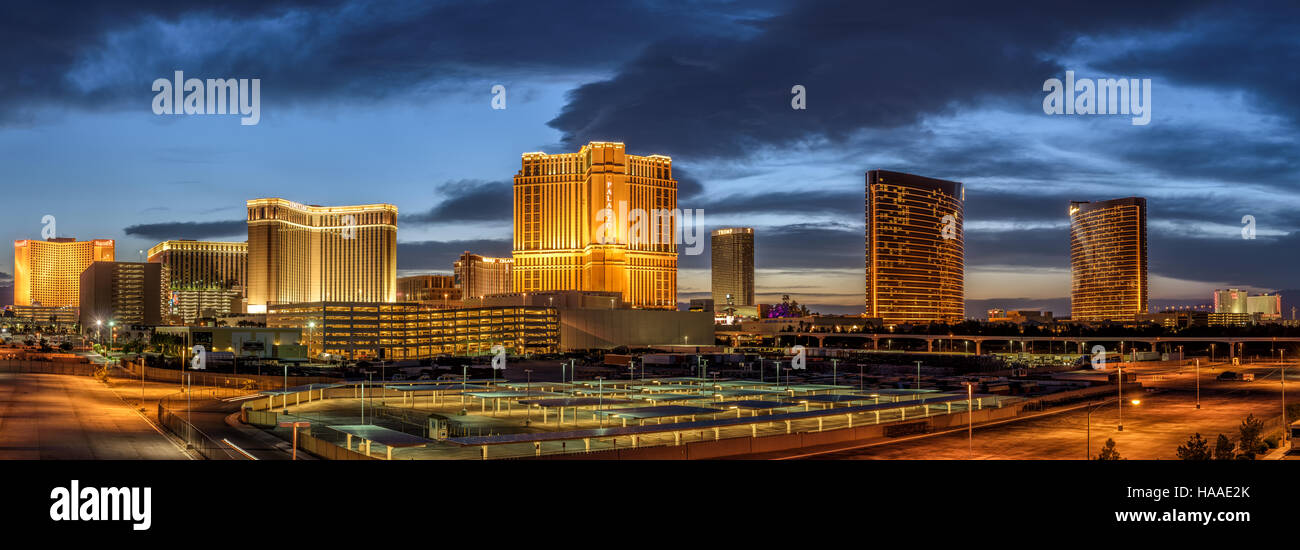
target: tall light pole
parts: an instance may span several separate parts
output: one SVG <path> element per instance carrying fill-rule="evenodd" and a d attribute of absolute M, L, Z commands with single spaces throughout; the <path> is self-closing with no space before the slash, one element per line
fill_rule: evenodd
<path fill-rule="evenodd" d="M 836 385 L 837 381 L 837 359 L 833 358 L 832 357 L 833 373 L 832 386 Z"/>
<path fill-rule="evenodd" d="M 967 411 L 968 415 L 968 459 L 973 459 L 973 390 L 974 382 L 966 382 L 965 384 L 968 389 L 968 407 Z"/>
<path fill-rule="evenodd" d="M 598 384 L 598 410 L 603 410 L 603 376 L 596 377 Z M 601 427 L 603 427 L 603 421 L 604 415 L 601 415 L 599 422 Z M 576 408 L 575 410 L 575 423 L 576 421 Z"/>
<path fill-rule="evenodd" d="M 917 366 L 916 385 L 916 391 L 917 389 L 916 395 L 919 397 L 921 386 L 921 369 L 922 361 L 915 361 Z"/>
<path fill-rule="evenodd" d="M 284 393 L 282 397 L 283 401 L 282 400 L 283 411 L 286 415 L 288 413 L 287 408 L 287 370 L 288 364 L 286 363 L 283 367 L 284 376 L 283 389 Z"/>
<path fill-rule="evenodd" d="M 1118 422 L 1117 431 L 1123 431 L 1122 412 L 1122 386 L 1123 382 L 1122 365 L 1122 359 L 1117 365 L 1117 373 L 1118 383 L 1117 387 L 1118 393 Z"/>
<path fill-rule="evenodd" d="M 1195 361 L 1196 392 L 1196 409 L 1201 409 L 1200 396 L 1200 388 L 1199 365 L 1199 357 Z"/>
<path fill-rule="evenodd" d="M 1283 434 L 1281 444 L 1281 448 L 1286 448 L 1290 427 L 1287 421 L 1287 411 L 1285 387 L 1285 363 L 1281 367 L 1281 389 Z"/>
<path fill-rule="evenodd" d="M 525 369 L 524 371 L 527 376 L 527 388 L 526 392 L 532 392 L 531 381 L 531 377 L 532 369 Z M 526 425 L 531 425 L 531 403 L 527 407 L 527 412 Z"/>

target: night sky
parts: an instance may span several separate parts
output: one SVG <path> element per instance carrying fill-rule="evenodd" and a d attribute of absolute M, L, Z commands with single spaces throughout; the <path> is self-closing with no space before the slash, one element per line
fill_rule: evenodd
<path fill-rule="evenodd" d="M 679 207 L 704 209 L 706 229 L 730 225 L 756 226 L 758 299 L 770 302 L 785 294 L 824 312 L 862 311 L 864 172 L 873 168 L 965 182 L 968 316 L 992 306 L 1069 310 L 1068 201 L 1145 196 L 1148 202 L 1153 303 L 1208 303 L 1210 290 L 1230 286 L 1261 291 L 1300 287 L 1300 6 L 1293 2 L 1203 3 L 843 2 L 320 2 L 264 1 L 209 3 L 158 1 L 0 7 L 0 239 L 40 238 L 43 214 L 56 215 L 59 236 L 118 239 L 118 260 L 138 260 L 138 251 L 171 238 L 244 240 L 244 200 L 272 196 L 321 205 L 387 202 L 399 206 L 399 268 L 402 273 L 447 272 L 461 250 L 508 256 L 511 212 L 509 186 L 524 151 L 571 152 L 589 140 L 623 141 L 631 153 L 671 155 L 680 184 Z M 261 78 L 261 122 L 247 127 L 233 115 L 155 116 L 151 83 L 177 70 L 192 78 Z M 1151 123 L 1135 126 L 1127 115 L 1045 115 L 1043 83 L 1070 70 L 1079 78 L 1134 78 L 1152 81 Z M 708 295 L 708 254 L 680 258 L 679 301 Z M 13 253 L 0 254 L 0 287 L 11 280 Z M 794 85 L 806 88 L 807 110 L 790 109 Z M 507 109 L 491 109 L 493 85 L 506 87 Z M 1245 214 L 1256 218 L 1255 240 L 1241 238 Z"/>

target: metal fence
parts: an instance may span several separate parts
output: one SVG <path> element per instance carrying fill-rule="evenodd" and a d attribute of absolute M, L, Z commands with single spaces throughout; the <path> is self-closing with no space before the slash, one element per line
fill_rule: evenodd
<path fill-rule="evenodd" d="M 157 417 L 160 425 L 183 440 L 192 448 L 205 458 L 212 460 L 239 460 L 248 458 L 243 455 L 232 450 L 220 441 L 209 436 L 201 430 L 189 423 L 182 414 L 177 414 L 167 407 L 168 398 L 164 398 L 158 402 Z"/>

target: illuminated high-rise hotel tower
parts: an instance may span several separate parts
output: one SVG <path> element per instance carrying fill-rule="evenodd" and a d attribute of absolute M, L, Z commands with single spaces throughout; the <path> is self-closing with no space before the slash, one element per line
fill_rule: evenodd
<path fill-rule="evenodd" d="M 866 316 L 881 318 L 886 325 L 907 323 L 920 324 L 936 322 L 956 323 L 964 320 L 964 184 L 883 170 L 871 170 L 866 175 L 866 271 L 865 288 Z"/>
<path fill-rule="evenodd" d="M 386 204 L 324 207 L 304 205 L 277 198 L 247 200 L 248 251 L 247 256 L 247 300 L 249 313 L 264 313 L 268 304 L 328 301 L 368 302 L 394 302 L 396 297 L 396 257 L 397 207 Z"/>
<path fill-rule="evenodd" d="M 96 261 L 115 261 L 115 241 L 107 239 L 80 241 L 70 238 L 53 238 L 48 240 L 19 240 L 14 242 L 14 305 L 21 306 L 68 307 L 78 307 L 80 300 L 80 278 L 83 271 Z"/>
<path fill-rule="evenodd" d="M 575 153 L 554 154 L 524 153 L 521 169 L 514 177 L 513 288 L 515 292 L 570 290 L 620 292 L 626 303 L 639 308 L 675 309 L 677 250 L 673 239 L 677 198 L 677 181 L 673 179 L 671 158 L 662 155 L 640 156 L 627 154 L 623 143 L 590 142 Z M 645 227 L 649 231 L 629 231 L 629 227 Z"/>
<path fill-rule="evenodd" d="M 1071 296 L 1072 319 L 1092 321 L 1133 321 L 1137 313 L 1146 313 L 1148 309 L 1146 198 L 1129 197 L 1095 202 L 1071 202 L 1069 206 L 1072 289 Z"/>

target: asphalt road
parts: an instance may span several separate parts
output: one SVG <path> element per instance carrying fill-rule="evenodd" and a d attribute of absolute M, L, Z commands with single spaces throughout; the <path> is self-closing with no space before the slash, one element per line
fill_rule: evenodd
<path fill-rule="evenodd" d="M 91 377 L 24 373 L 0 373 L 0 459 L 14 460 L 19 459 L 41 460 L 78 459 L 174 460 L 190 458 L 135 410 L 122 401 L 111 389 Z"/>
<path fill-rule="evenodd" d="M 1177 459 L 1176 450 L 1192 433 L 1199 433 L 1212 444 L 1219 433 L 1236 438 L 1241 420 L 1249 413 L 1265 419 L 1281 414 L 1279 375 L 1275 366 L 1262 364 L 1254 366 L 1226 368 L 1257 373 L 1256 382 L 1224 382 L 1214 379 L 1226 366 L 1219 364 L 1214 368 L 1203 366 L 1200 372 L 1202 409 L 1196 409 L 1194 369 L 1155 365 L 1136 369 L 1145 387 L 1161 391 L 1156 393 L 1137 391 L 1125 395 L 1123 431 L 1119 431 L 1119 410 L 1113 398 L 1103 407 L 1069 407 L 1058 410 L 1059 414 L 1036 415 L 1015 421 L 974 427 L 973 439 L 968 441 L 966 431 L 962 430 L 922 437 L 909 437 L 872 443 L 855 448 L 829 452 L 807 450 L 755 458 L 870 459 L 1062 459 L 1081 460 L 1088 456 L 1095 457 L 1107 438 L 1114 439 L 1122 457 L 1137 459 Z M 1296 382 L 1295 374 L 1288 370 L 1287 381 Z M 1128 400 L 1141 399 L 1141 405 L 1132 406 Z M 1091 443 L 1089 447 L 1089 419 L 1091 424 Z M 1088 409 L 1096 411 L 1089 418 Z"/>

